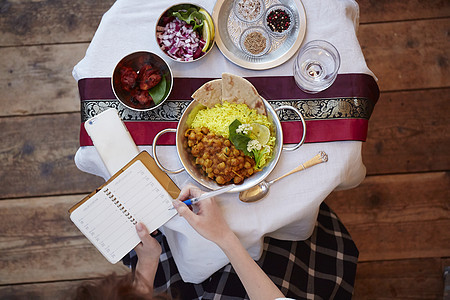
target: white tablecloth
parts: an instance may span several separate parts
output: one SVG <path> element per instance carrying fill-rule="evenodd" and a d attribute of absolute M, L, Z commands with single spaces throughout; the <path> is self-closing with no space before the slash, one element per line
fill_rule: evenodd
<path fill-rule="evenodd" d="M 283 152 L 277 166 L 268 178 L 269 180 L 282 175 L 301 163 L 311 158 L 320 151 L 325 151 L 329 157 L 328 162 L 291 176 L 278 182 L 271 187 L 269 195 L 262 201 L 250 204 L 243 203 L 238 200 L 238 194 L 227 194 L 216 198 L 231 228 L 235 232 L 254 259 L 258 259 L 262 252 L 262 242 L 264 235 L 286 240 L 303 240 L 308 238 L 313 230 L 320 203 L 335 189 L 347 189 L 357 186 L 365 178 L 365 169 L 361 156 L 361 142 L 356 141 L 335 142 L 306 144 L 292 152 Z M 104 16 L 84 58 L 74 67 L 73 75 L 76 80 L 85 78 L 110 77 L 117 62 L 127 54 L 140 50 L 149 50 L 164 57 L 155 40 L 154 31 L 156 20 L 167 7 L 184 1 L 128 0 L 118 0 Z M 359 10 L 356 2 L 351 0 L 302 0 L 307 16 L 307 29 L 304 43 L 316 39 L 325 39 L 335 45 L 341 56 L 341 65 L 339 73 L 363 73 L 373 75 L 367 67 L 356 36 L 358 25 Z M 217 246 L 198 235 L 183 218 L 177 216 L 168 222 L 162 229 L 168 240 L 177 266 L 184 281 L 198 283 L 206 279 L 217 270 L 228 263 L 228 259 Z M 170 65 L 175 77 L 221 77 L 222 71 L 244 76 L 279 76 L 292 74 L 294 57 L 279 67 L 262 71 L 244 69 L 228 61 L 215 46 L 211 53 L 197 62 L 186 64 L 166 60 Z M 88 146 L 79 148 L 75 157 L 75 163 L 80 170 L 106 178 L 110 177 L 94 147 Z M 158 151 L 158 156 L 165 166 L 174 169 L 180 166 L 174 146 L 160 146 L 166 149 Z M 193 180 L 185 173 L 170 176 L 180 187 Z M 198 0 L 192 2 L 204 7 L 212 14 L 214 1 Z M 150 146 L 141 146 L 140 149 L 145 149 L 151 153 Z"/>

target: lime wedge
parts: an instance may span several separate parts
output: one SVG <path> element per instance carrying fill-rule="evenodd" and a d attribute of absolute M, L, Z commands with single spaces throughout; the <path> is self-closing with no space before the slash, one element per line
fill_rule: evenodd
<path fill-rule="evenodd" d="M 262 145 L 266 145 L 269 140 L 270 136 L 270 131 L 268 127 L 264 125 L 262 125 L 258 123 L 252 123 L 251 126 L 252 126 L 252 130 L 251 132 L 256 138 L 260 143 Z"/>
<path fill-rule="evenodd" d="M 205 22 L 204 23 L 203 30 L 202 34 L 205 41 L 206 42 L 204 47 L 203 47 L 202 51 L 205 52 L 208 50 L 214 39 L 215 33 L 214 24 L 212 19 L 207 11 L 201 8 L 200 7 L 199 11 L 204 17 Z"/>

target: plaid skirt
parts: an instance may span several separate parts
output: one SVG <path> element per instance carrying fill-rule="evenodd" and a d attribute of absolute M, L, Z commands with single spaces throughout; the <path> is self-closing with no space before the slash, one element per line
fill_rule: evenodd
<path fill-rule="evenodd" d="M 314 231 L 309 239 L 302 241 L 285 241 L 265 237 L 263 255 L 257 263 L 280 289 L 286 297 L 297 299 L 351 299 L 356 272 L 357 261 L 359 253 L 351 237 L 337 216 L 326 204 L 322 202 Z M 165 238 L 161 233 L 156 238 L 160 241 L 162 248 L 162 253 L 155 280 L 154 289 L 156 293 L 167 293 L 176 299 L 249 299 L 247 293 L 230 263 L 214 273 L 210 278 L 199 284 L 186 283 L 182 281 Z M 134 269 L 138 260 L 134 253 L 129 253 L 123 260 L 124 264 Z"/>

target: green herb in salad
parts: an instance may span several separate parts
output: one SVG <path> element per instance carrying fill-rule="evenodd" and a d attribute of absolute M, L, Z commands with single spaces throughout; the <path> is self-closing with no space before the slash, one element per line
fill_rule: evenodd
<path fill-rule="evenodd" d="M 201 30 L 203 26 L 204 18 L 203 14 L 199 12 L 198 8 L 195 6 L 184 4 L 180 5 L 178 5 L 172 8 L 170 13 L 169 14 L 176 17 L 181 20 L 193 26 L 193 30 Z"/>

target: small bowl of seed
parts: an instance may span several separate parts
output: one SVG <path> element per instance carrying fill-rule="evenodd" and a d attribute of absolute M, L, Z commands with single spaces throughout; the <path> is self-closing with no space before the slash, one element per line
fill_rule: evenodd
<path fill-rule="evenodd" d="M 240 38 L 240 46 L 242 50 L 248 55 L 253 57 L 257 57 L 261 56 L 265 54 L 270 50 L 271 46 L 271 41 L 270 37 L 264 28 L 260 26 L 253 26 L 244 30 Z"/>
<path fill-rule="evenodd" d="M 263 0 L 234 0 L 234 13 L 239 20 L 248 23 L 253 23 L 257 21 L 264 15 L 265 9 L 265 5 Z"/>
<path fill-rule="evenodd" d="M 288 6 L 280 4 L 276 4 L 269 7 L 266 12 L 264 19 L 264 24 L 268 32 L 272 35 L 277 37 L 281 37 L 289 33 L 293 28 L 295 23 L 295 19 L 293 14 L 291 10 Z"/>

